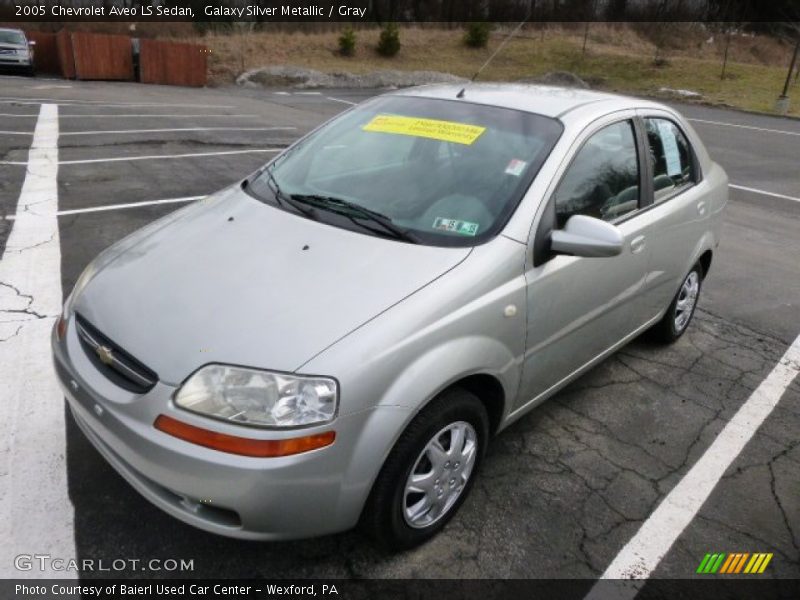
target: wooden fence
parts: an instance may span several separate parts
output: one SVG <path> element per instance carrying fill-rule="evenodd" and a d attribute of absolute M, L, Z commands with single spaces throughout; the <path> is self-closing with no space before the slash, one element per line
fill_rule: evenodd
<path fill-rule="evenodd" d="M 131 40 L 129 36 L 100 34 L 80 32 L 72 32 L 71 38 L 76 78 L 84 80 L 134 80 L 134 75 L 132 57 Z"/>
<path fill-rule="evenodd" d="M 56 38 L 56 34 L 34 31 L 26 31 L 26 36 L 29 41 L 35 42 L 34 51 L 34 61 L 36 72 L 40 73 L 55 74 L 61 74 L 60 63 Z"/>
<path fill-rule="evenodd" d="M 132 39 L 128 36 L 100 34 L 84 32 L 72 32 L 62 29 L 56 34 L 33 31 L 26 31 L 29 40 L 36 41 L 35 52 L 35 63 L 37 72 L 56 74 L 68 79 L 97 80 L 135 80 Z M 192 44 L 141 39 L 139 45 L 139 81 L 144 83 L 201 87 L 207 84 L 207 65 L 208 51 L 206 47 Z"/>
<path fill-rule="evenodd" d="M 207 48 L 198 45 L 143 39 L 140 42 L 139 71 L 139 80 L 144 83 L 190 86 L 201 87 L 206 85 L 207 63 Z"/>
<path fill-rule="evenodd" d="M 74 59 L 71 34 L 62 28 L 56 35 L 57 51 L 59 59 L 60 73 L 62 77 L 69 79 L 74 79 L 76 75 L 75 63 Z"/>

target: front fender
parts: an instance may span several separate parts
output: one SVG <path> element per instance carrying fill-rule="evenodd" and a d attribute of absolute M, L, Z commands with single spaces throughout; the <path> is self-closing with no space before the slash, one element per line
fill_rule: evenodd
<path fill-rule="evenodd" d="M 482 336 L 465 336 L 445 342 L 429 350 L 415 359 L 396 377 L 380 400 L 379 405 L 409 408 L 416 413 L 441 392 L 460 380 L 472 375 L 481 374 L 490 375 L 499 381 L 503 389 L 506 402 L 516 396 L 520 379 L 519 362 L 510 349 L 497 340 Z"/>
<path fill-rule="evenodd" d="M 340 508 L 341 517 L 346 521 L 355 523 L 372 486 L 386 459 L 402 434 L 419 411 L 444 390 L 470 375 L 483 374 L 492 376 L 500 382 L 504 393 L 503 419 L 508 412 L 511 400 L 515 397 L 519 383 L 519 362 L 510 350 L 495 340 L 485 337 L 475 336 L 455 339 L 431 349 L 412 362 L 398 375 L 387 389 L 375 408 L 366 411 L 366 420 L 345 475 Z"/>

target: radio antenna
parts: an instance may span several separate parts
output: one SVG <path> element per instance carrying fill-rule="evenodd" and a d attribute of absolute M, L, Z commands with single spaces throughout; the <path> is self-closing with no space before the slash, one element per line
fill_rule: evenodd
<path fill-rule="evenodd" d="M 530 17 L 532 12 L 531 7 L 531 3 L 529 3 L 527 12 L 523 19 L 509 34 L 492 54 L 475 73 L 470 80 L 470 82 L 474 82 L 482 71 L 486 68 L 497 55 L 517 33 Z"/>

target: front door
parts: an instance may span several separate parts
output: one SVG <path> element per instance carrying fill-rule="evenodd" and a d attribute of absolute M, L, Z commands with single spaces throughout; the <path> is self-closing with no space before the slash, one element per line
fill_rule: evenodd
<path fill-rule="evenodd" d="M 637 133 L 633 119 L 623 119 L 592 128 L 564 172 L 548 203 L 535 234 L 533 260 L 526 271 L 528 310 L 526 344 L 521 391 L 518 401 L 518 410 L 543 397 L 575 372 L 642 327 L 647 317 L 641 297 L 647 266 L 647 244 L 643 219 L 636 218 L 642 202 L 642 162 L 637 146 Z M 617 225 L 625 238 L 621 255 L 605 258 L 587 258 L 550 254 L 546 243 L 553 229 L 563 227 L 569 217 L 579 214 L 602 219 Z"/>

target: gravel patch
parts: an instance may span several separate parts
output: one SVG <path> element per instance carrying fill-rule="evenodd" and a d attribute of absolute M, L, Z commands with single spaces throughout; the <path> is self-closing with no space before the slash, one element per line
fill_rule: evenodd
<path fill-rule="evenodd" d="M 585 81 L 576 75 L 566 71 L 553 71 L 540 76 L 522 78 L 517 81 L 521 83 L 534 83 L 553 86 L 588 89 L 591 86 Z"/>
<path fill-rule="evenodd" d="M 239 76 L 236 80 L 237 85 L 253 88 L 268 87 L 291 87 L 304 89 L 317 88 L 396 88 L 438 83 L 461 83 L 469 80 L 447 73 L 432 71 L 414 71 L 382 70 L 364 74 L 357 74 L 346 72 L 325 73 L 311 69 L 286 65 L 277 65 L 249 70 Z"/>

